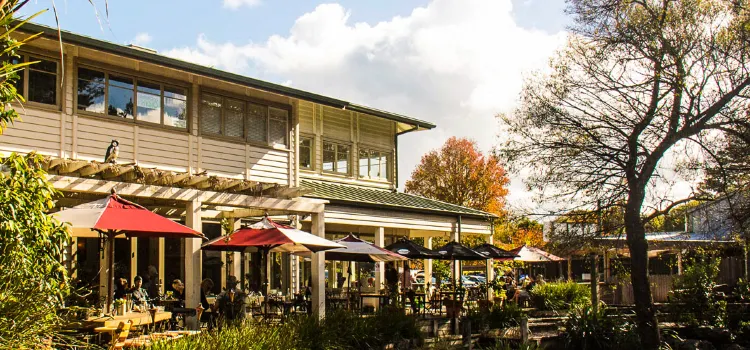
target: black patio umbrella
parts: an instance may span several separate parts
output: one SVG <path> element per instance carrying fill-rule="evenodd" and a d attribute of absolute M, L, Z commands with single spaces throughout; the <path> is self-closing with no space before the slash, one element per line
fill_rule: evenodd
<path fill-rule="evenodd" d="M 396 253 L 410 259 L 445 259 L 439 254 L 435 251 L 431 250 L 416 243 L 406 238 L 401 238 L 400 240 L 389 245 L 384 248 L 388 250 Z"/>
<path fill-rule="evenodd" d="M 436 249 L 439 255 L 441 255 L 443 259 L 452 261 L 453 269 L 453 288 L 455 294 L 456 286 L 456 275 L 455 277 L 456 262 L 464 260 L 485 260 L 488 258 L 468 247 L 462 245 L 458 242 L 453 241 L 448 243 L 442 247 Z"/>
<path fill-rule="evenodd" d="M 510 251 L 505 250 L 493 245 L 488 243 L 485 243 L 473 248 L 473 250 L 485 256 L 486 259 L 511 260 L 518 256 Z"/>
<path fill-rule="evenodd" d="M 474 248 L 473 250 L 485 256 L 489 261 L 489 259 L 505 261 L 511 261 L 518 256 L 518 255 L 488 243 L 484 243 Z M 488 274 L 487 279 L 487 283 L 492 282 L 489 280 L 490 276 Z M 487 297 L 489 301 L 489 289 L 488 289 Z M 490 264 L 490 262 L 487 263 Z"/>

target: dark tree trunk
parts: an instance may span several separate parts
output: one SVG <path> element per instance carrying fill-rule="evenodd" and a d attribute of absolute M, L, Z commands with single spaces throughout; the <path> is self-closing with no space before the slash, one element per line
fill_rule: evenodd
<path fill-rule="evenodd" d="M 647 252 L 648 246 L 645 237 L 645 228 L 640 216 L 640 210 L 642 201 L 629 202 L 626 208 L 625 219 L 625 227 L 628 245 L 631 257 L 631 281 L 633 288 L 635 306 L 637 329 L 641 343 L 643 349 L 651 349 L 655 350 L 659 348 L 660 338 L 650 287 L 648 275 L 648 257 Z"/>

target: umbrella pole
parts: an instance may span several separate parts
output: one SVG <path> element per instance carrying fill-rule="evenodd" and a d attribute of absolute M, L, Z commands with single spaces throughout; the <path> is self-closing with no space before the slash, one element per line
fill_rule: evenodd
<path fill-rule="evenodd" d="M 107 250 L 106 254 L 108 255 L 109 263 L 107 281 L 107 294 L 106 298 L 107 304 L 107 312 L 109 312 L 112 304 L 113 291 L 114 273 L 114 239 L 115 233 L 110 229 L 107 233 L 106 238 L 108 242 L 107 246 Z"/>

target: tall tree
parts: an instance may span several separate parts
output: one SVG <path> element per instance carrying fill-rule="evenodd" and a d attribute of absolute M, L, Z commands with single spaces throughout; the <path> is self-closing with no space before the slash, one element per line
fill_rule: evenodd
<path fill-rule="evenodd" d="M 509 180 L 506 176 L 506 171 L 494 155 L 486 156 L 479 151 L 475 142 L 464 138 L 450 137 L 440 150 L 433 150 L 423 156 L 421 162 L 413 172 L 410 180 L 405 183 L 405 192 L 417 195 L 496 214 L 503 214 Z"/>
<path fill-rule="evenodd" d="M 746 120 L 748 88 L 750 83 L 746 1 L 736 0 L 568 0 L 568 12 L 573 18 L 568 44 L 552 60 L 549 71 L 536 74 L 527 80 L 522 91 L 520 108 L 503 118 L 511 137 L 499 150 L 516 168 L 532 168 L 527 182 L 549 198 L 603 209 L 624 206 L 624 228 L 632 260 L 631 273 L 639 337 L 645 349 L 658 349 L 660 338 L 648 278 L 645 224 L 660 212 L 644 215 L 644 204 L 656 196 L 654 186 L 680 169 L 661 161 L 666 157 L 673 159 L 690 153 L 691 149 L 715 147 L 711 141 L 730 127 Z M 681 202 L 675 201 L 660 207 L 667 210 Z"/>

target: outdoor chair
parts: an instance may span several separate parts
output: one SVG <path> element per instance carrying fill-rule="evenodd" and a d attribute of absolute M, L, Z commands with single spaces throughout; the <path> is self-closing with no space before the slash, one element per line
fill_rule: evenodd
<path fill-rule="evenodd" d="M 438 290 L 433 291 L 433 292 L 427 305 L 431 313 L 441 315 L 442 313 L 442 298 Z"/>
<path fill-rule="evenodd" d="M 108 350 L 114 350 L 123 349 L 124 346 L 130 332 L 132 325 L 132 321 L 130 320 L 126 323 L 121 321 L 117 328 L 112 335 L 112 340 Z"/>

